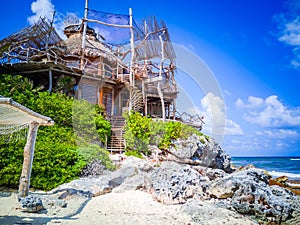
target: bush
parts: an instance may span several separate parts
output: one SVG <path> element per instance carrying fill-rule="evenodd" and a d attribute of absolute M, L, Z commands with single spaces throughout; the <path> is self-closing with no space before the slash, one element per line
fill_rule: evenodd
<path fill-rule="evenodd" d="M 165 133 L 163 136 L 160 141 L 159 147 L 162 148 L 169 148 L 171 144 L 171 141 L 180 138 L 178 137 L 182 137 L 182 132 L 181 134 L 182 129 L 182 125 L 180 122 L 176 122 L 170 121 L 172 122 L 167 122 L 166 125 Z"/>
<path fill-rule="evenodd" d="M 6 97 L 10 97 L 17 102 L 43 115 L 50 117 L 55 121 L 55 125 L 50 127 L 40 127 L 38 131 L 35 149 L 31 179 L 31 187 L 45 190 L 49 190 L 56 187 L 61 184 L 77 178 L 81 170 L 89 161 L 87 154 L 93 155 L 102 161 L 106 167 L 111 168 L 113 167 L 105 151 L 98 146 L 89 146 L 89 140 L 81 139 L 74 134 L 72 117 L 73 113 L 73 105 L 78 106 L 92 108 L 90 115 L 83 115 L 80 119 L 82 120 L 80 129 L 85 129 L 92 133 L 96 136 L 99 135 L 101 141 L 110 134 L 110 123 L 104 119 L 102 115 L 103 112 L 101 108 L 82 100 L 78 101 L 59 93 L 37 92 L 39 90 L 34 88 L 32 82 L 26 78 L 20 76 L 2 75 L 0 78 L 0 94 Z M 22 168 L 24 147 L 26 143 L 26 136 L 22 138 L 18 138 L 18 132 L 11 136 L 11 141 L 6 141 L 1 135 L 0 142 L 0 186 L 18 187 Z M 78 139 L 90 150 L 90 154 L 78 148 Z M 92 123 L 93 130 L 88 129 Z"/>
<path fill-rule="evenodd" d="M 26 136 L 22 137 L 16 137 L 19 135 L 15 134 L 10 137 L 8 135 L 2 136 L 0 136 L 0 186 L 17 187 L 19 183 L 22 168 L 23 158 L 23 152 L 26 141 Z M 11 139 L 8 143 L 7 138 Z"/>
<path fill-rule="evenodd" d="M 48 190 L 52 189 L 63 183 L 68 182 L 78 177 L 78 175 L 81 170 L 86 164 L 82 157 L 77 150 L 74 136 L 70 129 L 59 127 L 55 125 L 52 127 L 39 127 L 35 148 L 35 151 L 33 163 L 32 172 L 30 183 L 33 188 Z M 1 141 L 0 146 L 0 156 L 1 154 L 0 163 L 0 186 L 18 187 L 23 161 L 23 153 L 26 142 L 26 137 L 22 138 L 18 138 L 12 137 L 10 141 L 8 142 Z M 12 136 L 17 136 L 16 134 Z"/>
<path fill-rule="evenodd" d="M 42 115 L 50 117 L 58 126 L 63 127 L 67 127 L 72 128 L 72 119 L 73 107 L 74 99 L 71 97 L 66 96 L 65 94 L 55 93 L 43 92 L 39 92 L 36 97 L 32 100 L 33 104 L 30 108 L 34 111 L 39 113 Z"/>
<path fill-rule="evenodd" d="M 166 149 L 169 148 L 173 140 L 180 138 L 187 138 L 193 134 L 200 136 L 204 135 L 200 131 L 190 126 L 174 121 L 164 122 L 159 120 L 157 121 L 152 120 L 151 118 L 145 117 L 136 112 L 133 112 L 122 115 L 126 118 L 125 132 L 125 136 L 127 151 L 130 151 L 126 154 L 134 155 L 143 153 L 147 155 L 151 152 L 148 151 L 148 145 L 155 145 L 162 149 Z"/>
<path fill-rule="evenodd" d="M 8 98 L 11 97 L 17 102 L 27 107 L 31 108 L 33 105 L 33 100 L 35 97 L 39 88 L 34 88 L 33 83 L 27 78 L 25 78 L 19 75 L 0 75 L 0 95 L 1 95 Z"/>
<path fill-rule="evenodd" d="M 78 149 L 83 158 L 86 163 L 87 164 L 91 162 L 92 162 L 93 159 L 97 159 L 100 160 L 105 167 L 106 168 L 110 170 L 111 170 L 115 169 L 115 165 L 112 162 L 109 157 L 109 153 L 104 149 L 99 147 L 98 145 L 93 144 L 89 144 L 85 146 L 82 146 Z"/>
<path fill-rule="evenodd" d="M 50 190 L 56 187 L 61 184 L 72 181 L 72 180 L 77 178 L 81 170 L 86 164 L 86 162 L 78 150 L 76 142 L 75 137 L 71 129 L 67 128 L 59 127 L 57 124 L 52 127 L 40 127 L 38 132 L 36 145 L 35 148 L 34 163 L 33 163 L 31 183 L 32 187 L 45 190 Z"/>
<path fill-rule="evenodd" d="M 141 153 L 139 151 L 135 150 L 129 150 L 125 152 L 125 155 L 128 156 L 133 156 L 139 158 L 141 158 L 142 160 L 143 157 Z"/>
<path fill-rule="evenodd" d="M 109 139 L 111 135 L 111 125 L 108 121 L 104 119 L 103 114 L 103 110 L 97 105 L 92 104 L 84 100 L 74 100 L 73 111 L 73 127 L 77 135 L 84 139 L 88 142 L 92 143 L 100 140 L 102 143 L 106 143 Z"/>
<path fill-rule="evenodd" d="M 126 113 L 123 115 L 126 119 L 125 132 L 124 136 L 126 140 L 126 149 L 129 150 L 135 150 L 141 153 L 148 154 L 149 154 L 148 150 L 148 146 L 150 139 L 151 132 L 150 127 L 150 126 L 152 119 L 150 118 L 144 117 L 137 112 L 132 112 L 130 113 Z"/>
<path fill-rule="evenodd" d="M 161 138 L 164 136 L 166 128 L 166 123 L 160 120 L 156 121 L 153 121 L 152 119 L 150 126 L 151 131 L 150 142 L 149 144 L 159 146 L 160 142 L 161 142 Z"/>

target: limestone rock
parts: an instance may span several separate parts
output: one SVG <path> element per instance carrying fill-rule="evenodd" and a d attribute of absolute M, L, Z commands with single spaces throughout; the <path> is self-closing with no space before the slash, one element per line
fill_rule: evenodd
<path fill-rule="evenodd" d="M 232 172 L 231 165 L 231 159 L 229 155 L 223 151 L 221 147 L 211 138 L 208 140 L 202 136 L 200 137 L 196 135 L 192 135 L 186 139 L 180 139 L 173 141 L 173 145 L 168 150 L 176 157 L 180 159 L 192 159 L 196 161 L 199 165 L 216 169 L 221 169 L 227 172 Z"/>
<path fill-rule="evenodd" d="M 142 189 L 146 189 L 146 190 L 151 188 L 150 179 L 149 175 L 146 173 L 140 173 L 132 177 L 130 177 L 124 180 L 124 182 L 119 186 L 113 189 L 113 192 L 116 193 L 121 193 L 127 191 Z"/>
<path fill-rule="evenodd" d="M 93 159 L 90 163 L 83 168 L 80 174 L 80 177 L 97 176 L 102 175 L 107 173 L 107 170 L 100 160 L 96 159 Z"/>
<path fill-rule="evenodd" d="M 27 196 L 19 199 L 19 203 L 20 203 L 22 211 L 27 212 L 29 212 L 34 213 L 39 211 L 43 209 L 44 208 L 43 205 L 41 198 L 35 196 L 29 195 Z"/>
<path fill-rule="evenodd" d="M 290 191 L 284 188 L 277 186 L 269 186 L 268 181 L 269 177 L 264 170 L 252 168 L 247 170 L 239 171 L 219 179 L 214 180 L 208 185 L 207 192 L 212 196 L 219 198 L 230 198 L 230 207 L 240 213 L 254 215 L 258 218 L 265 220 L 272 218 L 276 221 L 285 221 L 293 217 L 293 214 L 298 215 L 300 208 L 299 197 L 295 195 Z"/>
<path fill-rule="evenodd" d="M 223 170 L 219 169 L 208 169 L 205 175 L 211 180 L 213 180 L 217 179 L 222 178 L 225 176 L 226 176 L 226 174 Z"/>
<path fill-rule="evenodd" d="M 240 187 L 249 183 L 256 186 L 260 186 L 260 188 L 264 188 L 267 186 L 268 182 L 268 177 L 264 172 L 263 170 L 257 169 L 251 169 L 243 171 L 231 174 L 220 179 L 217 179 L 212 182 L 211 183 L 208 188 L 207 191 L 211 196 L 222 199 L 223 198 L 227 198 L 232 197 L 235 193 Z"/>
<path fill-rule="evenodd" d="M 206 180 L 202 178 L 198 172 L 189 166 L 182 167 L 175 163 L 163 163 L 161 167 L 157 169 L 152 173 L 151 178 L 152 183 L 153 187 L 153 197 L 159 201 L 165 204 L 177 204 L 186 202 L 187 199 L 195 196 L 196 195 L 200 196 L 204 193 L 203 190 Z"/>
<path fill-rule="evenodd" d="M 129 156 L 121 163 L 120 164 L 120 169 L 128 167 L 133 167 L 139 170 L 147 172 L 151 170 L 152 170 L 152 165 L 147 161 L 143 159 L 138 158 L 133 156 Z"/>

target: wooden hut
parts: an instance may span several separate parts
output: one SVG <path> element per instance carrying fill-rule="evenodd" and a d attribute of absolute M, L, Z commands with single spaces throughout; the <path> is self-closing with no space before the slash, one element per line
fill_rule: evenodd
<path fill-rule="evenodd" d="M 64 33 L 67 38 L 65 40 L 61 39 L 52 25 L 52 21 L 42 18 L 34 24 L 0 41 L 0 74 L 19 74 L 31 78 L 35 84 L 43 84 L 48 91 L 60 91 L 80 99 L 85 99 L 90 102 L 104 106 L 107 117 L 113 123 L 113 138 L 121 135 L 122 126 L 124 122 L 121 118 L 124 111 L 129 110 L 137 111 L 145 115 L 164 119 L 175 119 L 177 88 L 174 73 L 176 69 L 175 56 L 166 25 L 162 21 L 158 22 L 155 18 L 149 18 L 138 25 L 134 22 L 130 9 L 129 15 L 111 14 L 88 10 L 87 4 L 84 18 L 81 23 L 77 18 L 66 18 Z M 117 33 L 110 33 L 110 36 L 117 37 L 124 33 L 130 34 L 126 42 L 114 44 L 108 43 L 104 34 L 95 31 L 104 29 L 97 27 L 100 23 L 100 26 L 117 28 Z M 126 24 L 111 24 L 107 18 L 119 18 Z M 122 139 L 117 145 L 122 145 Z M 103 21 L 95 20 L 99 18 Z"/>

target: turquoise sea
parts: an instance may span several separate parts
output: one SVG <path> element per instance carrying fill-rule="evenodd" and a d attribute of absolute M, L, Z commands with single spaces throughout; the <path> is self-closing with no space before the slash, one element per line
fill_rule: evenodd
<path fill-rule="evenodd" d="M 251 164 L 258 168 L 265 169 L 274 177 L 284 176 L 282 175 L 288 176 L 290 180 L 300 180 L 300 157 L 232 157 L 232 164 L 238 167 L 240 166 L 244 166 L 248 164 Z"/>

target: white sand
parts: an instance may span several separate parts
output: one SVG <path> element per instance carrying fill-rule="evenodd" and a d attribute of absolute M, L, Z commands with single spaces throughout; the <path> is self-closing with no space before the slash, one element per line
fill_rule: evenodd
<path fill-rule="evenodd" d="M 84 224 L 95 225 L 154 225 L 189 225 L 197 224 L 192 219 L 192 217 L 181 210 L 181 205 L 164 205 L 155 201 L 150 194 L 140 191 L 128 191 L 124 193 L 111 193 L 95 197 L 86 202 L 84 198 L 77 196 L 67 197 L 68 206 L 65 208 L 55 207 L 43 213 L 25 213 L 18 209 L 18 205 L 16 199 L 16 193 L 9 197 L 0 197 L 0 224 L 16 224 L 26 223 L 34 225 L 39 224 L 55 225 L 59 224 L 66 225 L 80 225 Z M 209 204 L 203 202 L 203 213 L 205 213 L 199 224 L 210 224 L 214 225 L 223 224 L 238 224 L 245 225 L 256 224 L 247 218 L 231 211 L 224 209 L 218 209 L 218 213 L 214 210 L 217 208 L 210 208 Z"/>

